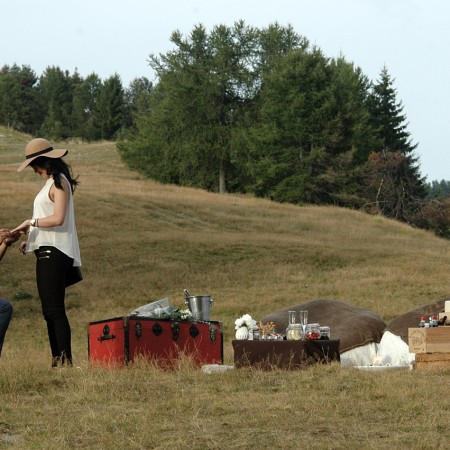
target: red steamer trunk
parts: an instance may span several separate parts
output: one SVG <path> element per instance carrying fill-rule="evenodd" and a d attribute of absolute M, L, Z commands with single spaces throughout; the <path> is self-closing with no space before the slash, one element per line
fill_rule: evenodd
<path fill-rule="evenodd" d="M 162 320 L 132 317 L 116 318 L 89 323 L 88 350 L 90 363 L 101 365 L 114 365 L 121 366 L 140 358 L 153 360 L 162 367 L 169 368 L 183 355 L 191 358 L 196 365 L 211 364 L 223 364 L 223 333 L 221 327 L 221 322 L 213 321 L 207 322 L 173 321 L 169 319 L 160 319 Z"/>
<path fill-rule="evenodd" d="M 129 362 L 139 357 L 156 360 L 161 366 L 170 367 L 183 354 L 192 358 L 196 365 L 209 364 L 223 364 L 223 335 L 220 322 L 207 322 L 173 321 L 166 319 L 158 320 L 154 319 L 130 317 L 128 325 L 129 337 Z"/>
<path fill-rule="evenodd" d="M 88 348 L 88 352 L 90 361 L 99 365 L 115 365 L 122 366 L 126 364 L 128 359 L 127 355 L 128 351 L 128 335 L 127 318 L 120 317 L 89 323 Z"/>

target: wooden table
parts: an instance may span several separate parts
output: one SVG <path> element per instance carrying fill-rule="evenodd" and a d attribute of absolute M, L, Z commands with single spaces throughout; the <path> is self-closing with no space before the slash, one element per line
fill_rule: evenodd
<path fill-rule="evenodd" d="M 288 369 L 292 370 L 299 369 L 312 364 L 322 363 L 323 364 L 330 363 L 334 361 L 340 362 L 339 344 L 340 340 L 313 340 L 309 341 L 289 340 L 233 340 L 232 344 L 234 352 L 234 362 L 236 368 L 245 367 L 254 367 L 266 370 L 277 368 Z"/>

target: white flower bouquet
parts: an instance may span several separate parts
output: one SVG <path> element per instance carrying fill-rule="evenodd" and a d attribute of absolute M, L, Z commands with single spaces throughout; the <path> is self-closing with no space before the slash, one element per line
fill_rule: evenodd
<path fill-rule="evenodd" d="M 182 309 L 184 310 L 179 310 L 179 312 L 181 320 L 190 320 L 194 317 L 189 309 Z"/>
<path fill-rule="evenodd" d="M 235 329 L 237 330 L 242 327 L 246 327 L 249 330 L 253 330 L 253 328 L 255 328 L 257 322 L 248 314 L 246 314 L 241 317 L 235 321 Z"/>

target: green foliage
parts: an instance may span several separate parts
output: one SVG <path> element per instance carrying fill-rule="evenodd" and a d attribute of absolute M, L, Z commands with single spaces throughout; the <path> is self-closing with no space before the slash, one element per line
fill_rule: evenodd
<path fill-rule="evenodd" d="M 33 298 L 33 295 L 25 291 L 19 291 L 15 294 L 14 295 L 14 299 L 17 300 L 27 300 Z"/>
<path fill-rule="evenodd" d="M 40 112 L 40 106 L 37 100 L 37 95 L 36 84 L 38 80 L 36 75 L 29 66 L 21 66 L 13 65 L 12 67 L 4 66 L 0 71 L 0 123 L 26 133 L 31 133 L 36 131 L 36 126 Z"/>
<path fill-rule="evenodd" d="M 327 59 L 318 48 L 310 51 L 303 50 L 292 51 L 279 60 L 264 78 L 260 104 L 260 120 L 249 134 L 250 159 L 248 164 L 253 184 L 248 188 L 258 195 L 268 197 L 278 201 L 324 203 L 341 203 L 340 196 L 348 196 L 349 174 L 357 174 L 353 169 L 367 150 L 364 145 L 374 139 L 364 101 L 366 97 L 367 83 L 360 73 L 342 58 L 336 61 Z"/>
<path fill-rule="evenodd" d="M 96 110 L 96 104 L 102 83 L 99 77 L 94 73 L 92 73 L 74 87 L 73 98 L 73 112 L 72 116 L 74 135 L 79 137 L 87 141 L 93 141 L 100 138 L 100 132 L 95 122 Z"/>
<path fill-rule="evenodd" d="M 431 189 L 420 174 L 416 148 L 407 129 L 406 116 L 386 67 L 381 70 L 380 79 L 374 84 L 360 70 L 342 56 L 332 60 L 292 29 L 275 23 L 259 30 L 240 21 L 231 26 L 217 25 L 209 31 L 199 24 L 185 37 L 177 30 L 170 37 L 174 48 L 166 53 L 149 56 L 149 62 L 157 77 L 154 84 L 144 77 L 133 80 L 128 89 L 124 89 L 117 73 L 103 81 L 94 72 L 84 79 L 76 72 L 72 74 L 57 67 L 48 67 L 38 79 L 28 66 L 5 66 L 0 73 L 0 123 L 34 134 L 38 133 L 53 139 L 77 137 L 87 141 L 118 139 L 118 146 L 122 159 L 132 168 L 155 180 L 220 192 L 244 192 L 282 202 L 332 204 L 361 208 L 419 226 L 424 223 L 420 217 L 426 195 L 437 195 L 438 188 Z"/>
<path fill-rule="evenodd" d="M 104 81 L 102 85 L 99 88 L 94 109 L 95 113 L 93 121 L 99 131 L 99 135 L 100 139 L 110 140 L 115 138 L 123 123 L 124 105 L 124 93 L 121 81 L 119 75 L 115 74 Z"/>
<path fill-rule="evenodd" d="M 158 165 L 147 169 L 145 162 L 141 167 L 142 172 L 156 173 L 156 179 L 223 192 L 230 190 L 244 191 L 247 183 L 247 155 L 245 129 L 254 122 L 256 99 L 261 87 L 261 73 L 267 69 L 269 62 L 288 49 L 304 41 L 289 28 L 285 29 L 275 25 L 263 31 L 246 26 L 243 22 L 237 22 L 233 27 L 217 26 L 208 34 L 203 26 L 196 26 L 187 40 L 178 32 L 173 33 L 171 39 L 176 49 L 164 55 L 150 55 L 150 63 L 160 79 L 150 98 L 150 112 L 146 118 L 136 117 L 137 137 L 118 144 L 124 159 L 135 168 L 140 164 L 131 160 L 142 153 L 144 140 L 148 154 L 144 160 Z"/>
<path fill-rule="evenodd" d="M 387 68 L 383 67 L 380 74 L 380 78 L 373 88 L 368 103 L 369 110 L 371 114 L 372 123 L 379 136 L 383 150 L 394 152 L 399 151 L 404 155 L 410 155 L 416 148 L 418 144 L 412 144 L 409 132 L 407 130 L 406 116 L 402 113 L 404 108 L 401 102 L 397 101 L 397 93 L 393 85 L 394 81 L 389 74 Z"/>
<path fill-rule="evenodd" d="M 138 110 L 134 115 L 133 133 L 123 133 L 118 145 L 122 157 L 130 166 L 157 180 L 222 192 L 229 191 L 248 192 L 282 202 L 329 204 L 359 207 L 411 223 L 421 207 L 426 191 L 414 152 L 415 148 L 408 133 L 401 103 L 397 101 L 393 81 L 384 67 L 379 82 L 373 85 L 361 70 L 341 57 L 334 59 L 327 58 L 318 47 L 310 49 L 308 41 L 290 29 L 275 24 L 260 30 L 248 27 L 242 22 L 237 22 L 233 27 L 217 26 L 209 33 L 199 24 L 186 39 L 177 31 L 170 37 L 176 49 L 160 56 L 150 55 L 150 63 L 158 77 L 158 82 L 146 98 L 146 108 Z"/>
<path fill-rule="evenodd" d="M 380 140 L 381 147 L 373 152 L 369 158 L 367 180 L 367 196 L 372 201 L 371 206 L 375 206 L 375 210 L 386 216 L 407 222 L 414 223 L 418 212 L 422 208 L 423 200 L 426 196 L 427 192 L 424 179 L 420 174 L 417 158 L 414 154 L 417 145 L 412 144 L 410 136 L 406 129 L 406 116 L 402 114 L 403 106 L 397 100 L 393 82 L 385 66 L 381 72 L 379 82 L 374 86 L 368 103 L 372 124 Z"/>
<path fill-rule="evenodd" d="M 40 130 L 41 135 L 46 136 L 50 139 L 61 138 L 66 138 L 71 136 L 70 120 L 72 113 L 72 85 L 70 75 L 68 71 L 63 71 L 58 67 L 48 67 L 40 77 L 39 86 L 39 100 L 43 108 L 46 112 Z"/>
<path fill-rule="evenodd" d="M 145 77 L 133 79 L 124 94 L 124 119 L 123 123 L 124 127 L 129 129 L 134 127 L 136 118 L 141 115 L 146 115 L 150 113 L 150 107 L 149 102 L 150 96 L 153 86 L 151 82 Z"/>
<path fill-rule="evenodd" d="M 113 75 L 103 82 L 94 72 L 84 79 L 76 72 L 72 74 L 54 66 L 47 68 L 39 79 L 28 66 L 19 67 L 15 65 L 11 67 L 5 66 L 0 70 L 0 124 L 35 135 L 45 136 L 51 139 L 62 139 L 78 137 L 88 141 L 103 139 L 114 139 L 119 131 L 126 123 L 126 112 L 139 107 L 125 104 L 126 101 L 138 101 L 136 96 L 126 97 L 119 75 Z"/>
<path fill-rule="evenodd" d="M 446 180 L 436 181 L 438 180 L 434 180 L 430 183 L 426 184 L 428 195 L 427 193 L 427 198 L 432 199 L 441 199 L 450 197 L 450 181 Z"/>

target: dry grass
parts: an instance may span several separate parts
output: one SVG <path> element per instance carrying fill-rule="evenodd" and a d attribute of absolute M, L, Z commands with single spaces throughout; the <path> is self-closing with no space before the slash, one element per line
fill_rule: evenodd
<path fill-rule="evenodd" d="M 225 364 L 233 364 L 232 343 L 234 320 L 247 311 L 257 318 L 284 307 L 315 298 L 333 298 L 372 309 L 387 321 L 401 313 L 448 295 L 447 272 L 450 262 L 450 242 L 390 220 L 339 208 L 283 205 L 242 195 L 222 195 L 154 183 L 124 168 L 112 143 L 84 144 L 70 141 L 67 159 L 82 182 L 75 197 L 85 280 L 68 291 L 68 310 L 73 330 L 74 357 L 78 370 L 50 371 L 46 333 L 34 282 L 34 260 L 11 249 L 1 264 L 0 295 L 13 301 L 15 312 L 0 361 L 0 448 L 102 448 L 164 449 L 174 447 L 196 449 L 296 448 L 306 445 L 321 448 L 446 448 L 447 409 L 442 394 L 447 391 L 449 371 L 393 371 L 374 374 L 341 368 L 336 365 L 315 367 L 299 372 L 262 372 L 251 370 L 235 370 L 220 374 L 204 374 L 184 360 L 174 371 L 163 371 L 143 360 L 137 367 L 120 370 L 89 368 L 87 350 L 87 323 L 126 314 L 139 305 L 168 296 L 174 305 L 184 307 L 183 289 L 213 296 L 212 319 L 223 321 L 225 336 Z M 0 226 L 12 227 L 31 215 L 32 199 L 43 183 L 30 171 L 16 173 L 27 137 L 0 128 Z"/>

